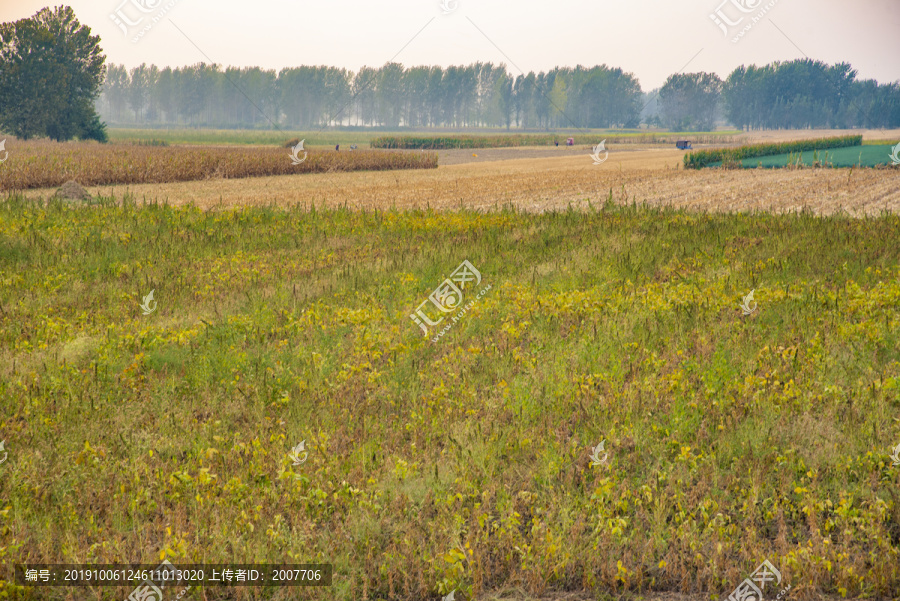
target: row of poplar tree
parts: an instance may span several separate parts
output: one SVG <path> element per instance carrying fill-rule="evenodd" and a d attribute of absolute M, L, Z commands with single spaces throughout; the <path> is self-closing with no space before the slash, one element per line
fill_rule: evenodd
<path fill-rule="evenodd" d="M 594 127 L 637 126 L 643 96 L 635 76 L 604 66 L 569 69 L 512 77 L 503 65 L 481 62 L 465 66 L 405 68 L 397 63 L 389 63 L 377 69 L 366 67 L 355 73 L 345 69 L 323 66 L 304 66 L 276 71 L 257 68 L 229 68 L 200 64 L 176 69 L 142 65 L 129 71 L 119 65 L 111 65 L 99 104 L 102 113 L 110 122 L 171 123 L 234 127 L 269 127 L 273 124 L 296 128 L 335 125 L 395 127 L 505 127 L 542 128 L 573 126 Z"/>
<path fill-rule="evenodd" d="M 641 123 L 682 131 L 705 131 L 725 122 L 743 129 L 780 128 L 807 128 L 900 127 L 900 82 L 885 84 L 857 78 L 857 72 L 844 62 L 836 65 L 807 59 L 736 68 L 724 81 L 713 73 L 672 74 L 661 88 L 644 94 L 635 75 L 607 66 L 559 68 L 546 72 L 511 75 L 503 64 L 481 63 L 459 66 L 404 67 L 396 62 L 377 68 L 364 67 L 357 72 L 329 66 L 301 66 L 280 71 L 201 64 L 176 68 L 141 65 L 128 71 L 123 65 L 110 65 L 97 107 L 109 123 L 163 124 L 242 128 L 356 126 L 391 128 L 406 127 L 493 127 L 526 129 L 638 127 Z"/>

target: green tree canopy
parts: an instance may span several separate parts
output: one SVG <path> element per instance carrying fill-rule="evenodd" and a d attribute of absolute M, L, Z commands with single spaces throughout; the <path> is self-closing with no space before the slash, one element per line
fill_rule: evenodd
<path fill-rule="evenodd" d="M 105 125 L 101 123 L 93 104 L 100 92 L 105 72 L 105 58 L 99 45 L 99 36 L 91 36 L 91 29 L 79 23 L 71 7 L 63 6 L 52 10 L 45 8 L 29 18 L 0 24 L 0 127 L 23 139 L 39 136 L 48 136 L 58 141 L 79 138 L 106 141 Z"/>
<path fill-rule="evenodd" d="M 661 117 L 665 125 L 670 129 L 676 131 L 710 131 L 714 127 L 722 88 L 722 80 L 715 73 L 693 73 L 689 74 L 675 74 L 668 78 L 659 93 L 659 102 Z"/>

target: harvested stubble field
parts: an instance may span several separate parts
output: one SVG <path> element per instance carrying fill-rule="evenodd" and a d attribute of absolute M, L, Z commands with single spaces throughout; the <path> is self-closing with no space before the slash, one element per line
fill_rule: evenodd
<path fill-rule="evenodd" d="M 900 170 L 837 169 L 724 171 L 720 170 L 685 171 L 682 167 L 684 152 L 670 149 L 610 153 L 607 162 L 595 166 L 586 151 L 555 153 L 553 149 L 545 157 L 454 164 L 429 170 L 311 174 L 299 178 L 283 176 L 237 180 L 215 179 L 199 182 L 129 186 L 127 190 L 137 198 L 179 205 L 193 203 L 202 208 L 273 204 L 283 206 L 298 204 L 325 207 L 346 206 L 365 210 L 394 208 L 491 209 L 509 204 L 527 211 L 539 212 L 571 206 L 581 209 L 611 198 L 617 202 L 634 202 L 657 206 L 682 207 L 705 211 L 794 211 L 807 208 L 817 213 L 829 214 L 844 211 L 855 216 L 876 214 L 883 210 L 900 211 Z M 93 187 L 92 193 L 123 196 L 126 187 Z M 531 151 L 515 149 L 498 149 L 475 154 L 494 152 L 500 159 Z M 33 198 L 50 196 L 54 190 L 41 190 L 28 193 Z M 473 152 L 453 151 L 461 161 Z M 385 151 L 414 154 L 420 151 Z"/>
<path fill-rule="evenodd" d="M 162 147 L 121 144 L 71 143 L 60 144 L 47 141 L 16 141 L 8 143 L 9 158 L 0 167 L 0 190 L 23 190 L 58 186 L 73 179 L 85 186 L 176 182 L 206 180 L 213 178 L 234 179 L 278 175 L 433 168 L 437 167 L 437 157 L 434 153 L 404 154 L 366 150 L 349 152 L 309 151 L 306 159 L 301 164 L 293 164 L 286 149 L 263 147 Z"/>
<path fill-rule="evenodd" d="M 721 215 L 603 205 L 585 212 L 411 212 L 242 208 L 226 212 L 112 201 L 82 207 L 13 197 L 0 204 L 0 425 L 9 458 L 0 468 L 0 524 L 4 562 L 128 563 L 331 562 L 336 570 L 332 589 L 193 589 L 185 599 L 424 600 L 457 590 L 456 599 L 494 598 L 485 591 L 588 592 L 593 599 L 667 590 L 723 599 L 765 558 L 779 568 L 794 600 L 822 594 L 888 598 L 900 596 L 900 472 L 887 455 L 900 440 L 900 216 L 859 219 L 810 215 Z M 425 341 L 409 316 L 464 258 L 480 271 L 481 283 L 465 290 L 465 302 L 487 286 L 492 288 L 437 342 Z M 0 595 L 19 600 L 124 599 L 128 589 L 20 588 L 0 579 Z M 304 440 L 309 458 L 294 466 L 288 453 Z M 745 317 L 738 303 L 752 289 L 758 305 Z M 603 440 L 608 458 L 592 467 L 590 451 Z M 145 316 L 138 305 L 152 289 L 158 304 Z"/>
<path fill-rule="evenodd" d="M 462 149 L 436 150 L 439 166 L 478 163 L 500 161 L 507 161 L 515 159 L 537 159 L 571 157 L 584 157 L 592 153 L 592 146 L 583 144 L 577 144 L 570 147 L 562 145 L 558 147 L 546 146 L 508 148 Z M 672 150 L 671 145 L 648 144 L 620 144 L 616 142 L 607 142 L 606 147 L 613 154 L 625 152 Z M 695 144 L 694 148 L 706 148 L 714 145 Z M 416 151 L 396 151 L 400 152 L 418 152 Z"/>

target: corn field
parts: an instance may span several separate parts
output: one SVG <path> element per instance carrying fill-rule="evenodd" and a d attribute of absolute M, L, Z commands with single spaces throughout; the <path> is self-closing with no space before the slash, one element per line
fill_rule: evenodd
<path fill-rule="evenodd" d="M 290 174 L 437 168 L 437 155 L 433 153 L 412 154 L 367 150 L 348 152 L 311 150 L 300 164 L 294 165 L 287 150 L 279 148 L 168 147 L 86 143 L 57 143 L 46 141 L 7 141 L 8 159 L 0 165 L 0 190 L 18 190 L 55 187 L 73 179 L 86 186 L 97 185 L 161 183 L 202 180 L 216 178 L 241 178 Z"/>

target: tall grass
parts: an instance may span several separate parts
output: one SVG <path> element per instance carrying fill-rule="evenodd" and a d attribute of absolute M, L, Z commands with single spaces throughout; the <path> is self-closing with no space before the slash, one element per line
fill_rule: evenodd
<path fill-rule="evenodd" d="M 900 472 L 887 455 L 900 440 L 900 249 L 898 216 L 863 219 L 763 214 L 710 215 L 615 206 L 611 197 L 586 213 L 454 213 L 255 208 L 218 212 L 113 199 L 84 208 L 12 196 L 0 204 L 0 423 L 9 458 L 0 468 L 0 547 L 6 562 L 237 562 L 332 562 L 335 581 L 331 591 L 294 590 L 291 599 L 419 599 L 457 592 L 468 599 L 512 583 L 528 592 L 591 591 L 591 597 L 662 591 L 727 595 L 766 557 L 782 571 L 784 583 L 810 594 L 895 597 L 900 593 Z M 466 258 L 492 288 L 436 343 L 424 338 L 408 315 Z M 14 598 L 67 599 L 65 588 L 22 589 L 0 580 L 0 590 Z M 188 599 L 254 599 L 252 589 L 209 589 Z M 604 440 L 609 465 L 591 467 L 589 450 Z M 287 453 L 304 440 L 309 460 L 293 467 Z M 121 599 L 130 591 L 96 587 L 90 598 Z M 746 317 L 738 305 L 752 289 L 759 307 Z M 152 289 L 159 306 L 147 316 L 138 306 Z"/>

